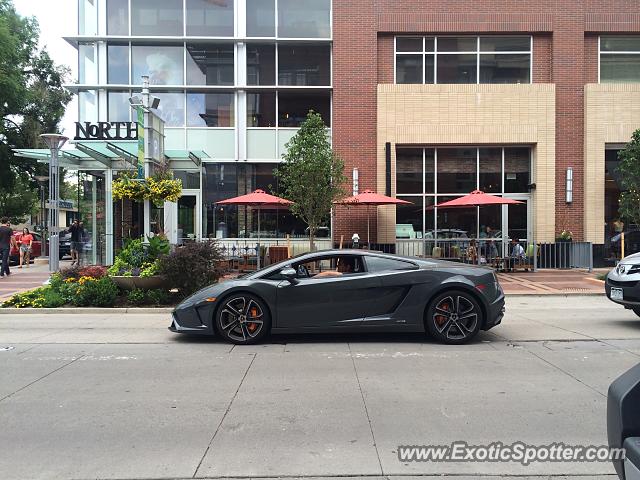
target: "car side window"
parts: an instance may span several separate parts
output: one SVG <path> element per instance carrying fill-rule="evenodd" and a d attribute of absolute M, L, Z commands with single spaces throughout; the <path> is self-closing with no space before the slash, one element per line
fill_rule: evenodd
<path fill-rule="evenodd" d="M 360 274 L 365 271 L 361 257 L 356 255 L 331 255 L 333 256 L 322 257 L 292 264 L 292 268 L 296 270 L 298 279 L 316 278 L 315 279 L 336 277 L 346 275 Z"/>
<path fill-rule="evenodd" d="M 368 271 L 373 273 L 378 272 L 386 271 L 409 270 L 413 270 L 418 268 L 417 265 L 407 261 L 375 256 L 366 256 L 366 262 Z"/>

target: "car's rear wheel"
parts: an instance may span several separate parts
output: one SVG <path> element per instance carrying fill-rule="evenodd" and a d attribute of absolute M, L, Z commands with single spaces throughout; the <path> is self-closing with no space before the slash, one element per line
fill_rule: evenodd
<path fill-rule="evenodd" d="M 443 343 L 452 344 L 463 344 L 469 341 L 477 335 L 483 320 L 482 310 L 476 299 L 469 293 L 459 290 L 450 290 L 438 294 L 433 300 L 427 310 L 425 321 L 427 329 L 432 336 Z"/>
<path fill-rule="evenodd" d="M 227 341 L 237 344 L 251 344 L 256 343 L 267 335 L 271 326 L 271 321 L 269 312 L 263 301 L 257 297 L 253 295 L 245 293 L 239 293 L 225 298 L 217 310 L 216 315 L 216 325 L 218 333 Z"/>

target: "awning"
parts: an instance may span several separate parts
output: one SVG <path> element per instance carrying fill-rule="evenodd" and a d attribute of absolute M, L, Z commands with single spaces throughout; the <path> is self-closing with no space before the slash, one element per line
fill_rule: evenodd
<path fill-rule="evenodd" d="M 61 150 L 59 157 L 60 166 L 74 170 L 92 170 L 110 168 L 117 170 L 128 170 L 137 165 L 138 141 L 77 141 L 71 144 L 72 148 Z M 169 168 L 176 170 L 200 168 L 202 160 L 211 158 L 203 150 L 183 150 L 171 149 L 164 152 L 165 157 L 169 162 Z M 43 163 L 48 163 L 50 158 L 50 149 L 14 149 L 14 154 L 20 157 L 31 158 Z"/>

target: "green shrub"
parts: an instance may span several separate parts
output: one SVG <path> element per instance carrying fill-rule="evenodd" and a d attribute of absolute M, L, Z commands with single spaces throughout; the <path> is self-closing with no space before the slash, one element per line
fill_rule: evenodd
<path fill-rule="evenodd" d="M 154 289 L 146 291 L 146 296 L 148 303 L 155 305 L 163 305 L 168 303 L 169 299 L 169 294 L 166 290 L 162 289 Z"/>
<path fill-rule="evenodd" d="M 46 308 L 56 308 L 61 307 L 68 302 L 59 292 L 50 287 L 45 287 L 43 291 L 43 306 Z"/>
<path fill-rule="evenodd" d="M 187 296 L 208 285 L 216 282 L 221 275 L 220 263 L 223 258 L 220 250 L 215 242 L 206 241 L 190 243 L 176 249 L 170 254 L 160 258 L 160 273 L 167 276 L 171 288 L 177 288 L 182 296 Z"/>
<path fill-rule="evenodd" d="M 18 308 L 42 308 L 45 306 L 44 291 L 47 287 L 41 287 L 28 291 L 15 294 L 1 304 L 3 308 L 13 307 Z"/>
<path fill-rule="evenodd" d="M 134 288 L 135 289 L 131 290 L 127 293 L 127 300 L 132 304 L 136 305 L 140 305 L 144 303 L 145 301 L 145 291 L 140 289 Z"/>
<path fill-rule="evenodd" d="M 118 295 L 118 286 L 108 277 L 104 277 L 99 279 L 94 279 L 88 280 L 82 283 L 78 283 L 76 294 L 72 300 L 73 305 L 85 307 L 87 306 L 104 307 L 112 307 Z"/>

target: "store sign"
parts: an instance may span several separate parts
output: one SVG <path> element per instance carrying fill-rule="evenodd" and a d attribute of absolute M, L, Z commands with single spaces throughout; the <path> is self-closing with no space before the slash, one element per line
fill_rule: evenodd
<path fill-rule="evenodd" d="M 76 132 L 74 140 L 138 140 L 138 126 L 137 122 L 99 122 L 95 123 L 89 122 L 76 122 Z"/>

